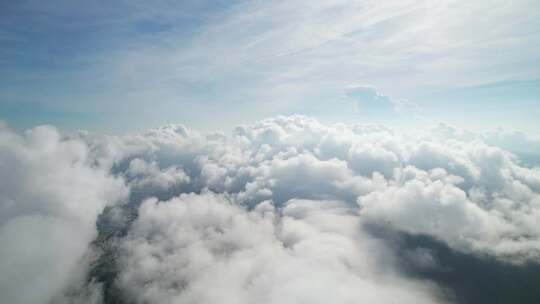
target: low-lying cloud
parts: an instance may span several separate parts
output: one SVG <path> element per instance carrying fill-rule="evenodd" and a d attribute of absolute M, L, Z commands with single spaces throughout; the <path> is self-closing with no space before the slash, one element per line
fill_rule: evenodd
<path fill-rule="evenodd" d="M 46 303 L 64 288 L 85 262 L 81 260 L 88 249 L 88 245 L 96 236 L 96 219 L 106 205 L 114 204 L 127 196 L 127 190 L 121 178 L 111 176 L 107 171 L 93 165 L 93 158 L 86 143 L 78 139 L 65 139 L 53 127 L 43 126 L 27 131 L 22 137 L 5 128 L 0 128 L 0 274 L 0 293 L 5 303 Z"/>
<path fill-rule="evenodd" d="M 411 266 L 417 271 L 452 271 L 431 247 L 404 248 L 402 235 L 425 237 L 456 253 L 515 267 L 540 262 L 540 169 L 522 164 L 516 155 L 481 136 L 460 137 L 445 125 L 423 135 L 404 134 L 378 125 L 324 125 L 309 117 L 291 116 L 268 119 L 235 129 L 232 135 L 198 132 L 180 125 L 170 125 L 142 133 L 116 137 L 85 133 L 62 135 L 52 127 L 38 127 L 21 136 L 4 128 L 0 132 L 2 179 L 0 183 L 0 234 L 3 246 L 0 250 L 2 272 L 0 287 L 11 303 L 49 302 L 53 299 L 73 300 L 81 295 L 102 294 L 101 300 L 91 296 L 91 301 L 111 302 L 111 291 L 125 303 L 285 303 L 345 303 L 361 301 L 383 303 L 441 303 L 461 301 L 460 293 L 437 280 L 411 274 Z M 66 281 L 77 272 L 89 272 L 83 287 L 75 287 Z M 98 272 L 104 264 L 110 270 L 106 275 Z M 96 220 L 99 232 L 96 240 Z"/>

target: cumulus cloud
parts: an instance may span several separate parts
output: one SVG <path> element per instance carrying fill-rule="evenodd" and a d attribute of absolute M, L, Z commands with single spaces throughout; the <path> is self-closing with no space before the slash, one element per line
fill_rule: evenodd
<path fill-rule="evenodd" d="M 232 136 L 199 133 L 182 126 L 169 126 L 122 138 L 119 145 L 127 152 L 115 162 L 127 160 L 124 172 L 132 184 L 153 183 L 152 188 L 167 187 L 174 184 L 185 184 L 175 193 L 206 190 L 234 195 L 240 204 L 252 206 L 269 199 L 277 206 L 295 198 L 340 200 L 351 203 L 358 201 L 366 215 L 372 203 L 364 203 L 388 192 L 405 196 L 396 198 L 396 205 L 406 205 L 409 190 L 415 193 L 425 191 L 438 193 L 425 200 L 430 204 L 447 194 L 453 197 L 452 201 L 462 201 L 486 215 L 496 223 L 500 221 L 506 227 L 514 227 L 512 231 L 497 231 L 495 239 L 520 241 L 518 235 L 522 234 L 530 236 L 538 233 L 527 224 L 534 217 L 539 187 L 539 170 L 521 165 L 514 155 L 500 148 L 488 145 L 480 139 L 466 140 L 444 136 L 410 136 L 397 133 L 385 127 L 370 125 L 343 126 L 339 125 L 326 126 L 311 118 L 300 116 L 291 116 L 265 120 L 253 125 L 238 127 Z M 382 207 L 387 202 L 375 205 Z M 472 247 L 466 250 L 480 250 Z M 447 212 L 440 210 L 437 215 Z M 471 225 L 478 221 L 472 220 Z"/>
<path fill-rule="evenodd" d="M 378 114 L 386 112 L 395 110 L 395 105 L 393 100 L 389 97 L 384 95 L 377 91 L 376 87 L 370 86 L 354 86 L 346 90 L 346 95 L 347 97 L 357 101 L 359 105 L 361 111 L 365 111 L 369 113 L 373 113 Z"/>
<path fill-rule="evenodd" d="M 480 259 L 487 257 L 501 263 L 517 265 L 540 262 L 540 169 L 522 164 L 516 155 L 480 137 L 467 138 L 434 132 L 418 135 L 404 134 L 380 125 L 326 125 L 306 116 L 280 116 L 237 128 L 231 135 L 198 132 L 181 125 L 170 125 L 137 134 L 110 136 L 82 133 L 65 138 L 52 128 L 42 127 L 21 136 L 3 130 L 3 164 L 14 177 L 2 180 L 2 233 L 9 236 L 19 230 L 28 232 L 26 238 L 36 237 L 37 231 L 57 231 L 58 239 L 42 239 L 49 244 L 68 244 L 75 237 L 77 246 L 70 260 L 73 265 L 95 235 L 96 215 L 107 205 L 121 198 L 127 185 L 129 192 L 128 204 L 106 208 L 98 223 L 99 234 L 92 247 L 98 257 L 87 280 L 108 297 L 113 293 L 127 302 L 156 303 L 180 301 L 194 303 L 226 302 L 237 303 L 316 302 L 373 302 L 436 303 L 452 301 L 452 295 L 440 281 L 419 280 L 402 269 L 405 262 L 422 271 L 449 271 L 451 265 L 440 264 L 434 248 L 405 248 L 398 235 L 426 237 L 447 249 Z M 11 227 L 3 222 L 20 221 L 33 214 L 41 219 Z M 52 218 L 59 226 L 41 223 Z M 111 269 L 104 275 L 97 270 L 104 268 Z M 80 291 L 89 299 L 94 293 Z M 59 265 L 51 258 L 49 265 Z"/>
<path fill-rule="evenodd" d="M 419 106 L 409 101 L 403 100 L 397 100 L 381 93 L 375 86 L 367 85 L 358 85 L 356 86 L 352 86 L 345 90 L 345 97 L 357 102 L 360 110 L 362 112 L 373 115 L 381 115 L 395 113 L 396 111 L 411 110 L 419 111 L 420 110 Z"/>
<path fill-rule="evenodd" d="M 376 263 L 376 252 L 383 249 L 365 239 L 359 227 L 359 218 L 349 212 L 350 207 L 338 202 L 327 201 L 291 200 L 278 212 L 270 202 L 262 203 L 249 212 L 222 195 L 205 193 L 201 195 L 183 195 L 168 202 L 146 201 L 141 205 L 139 216 L 122 246 L 122 271 L 119 278 L 119 284 L 134 303 L 184 302 L 189 303 L 325 303 L 329 302 L 344 303 L 362 301 L 389 303 L 398 299 L 402 303 L 433 303 L 435 299 L 430 286 L 397 278 L 388 273 L 379 273 L 373 267 Z"/>
<path fill-rule="evenodd" d="M 147 162 L 138 158 L 135 158 L 129 162 L 129 166 L 126 172 L 127 179 L 133 181 L 129 184 L 134 188 L 142 188 L 138 191 L 166 190 L 183 184 L 189 182 L 189 176 L 186 175 L 182 169 L 174 166 L 169 167 L 164 170 L 160 170 L 160 169 L 155 161 L 151 162 Z"/>
<path fill-rule="evenodd" d="M 46 303 L 62 289 L 77 268 L 87 249 L 88 245 L 96 235 L 95 221 L 98 215 L 106 204 L 113 204 L 123 198 L 127 193 L 122 180 L 112 177 L 105 171 L 92 166 L 87 145 L 82 141 L 65 139 L 53 127 L 43 126 L 27 131 L 22 137 L 5 128 L 0 129 L 0 245 L 0 291 L 3 301 L 10 303 Z"/>
<path fill-rule="evenodd" d="M 431 133 L 436 136 L 454 139 L 462 141 L 471 142 L 476 140 L 484 142 L 490 145 L 496 146 L 512 152 L 518 156 L 520 162 L 530 165 L 534 165 L 538 166 L 540 163 L 540 140 L 523 132 L 517 131 L 510 131 L 500 128 L 483 133 L 478 133 L 463 129 L 448 125 L 440 122 L 436 127 L 432 128 Z"/>

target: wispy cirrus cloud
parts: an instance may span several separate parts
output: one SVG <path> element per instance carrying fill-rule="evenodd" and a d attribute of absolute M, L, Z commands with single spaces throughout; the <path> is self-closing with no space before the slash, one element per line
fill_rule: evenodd
<path fill-rule="evenodd" d="M 78 110 L 100 113 L 104 123 L 110 124 L 113 115 L 129 107 L 133 115 L 113 120 L 127 128 L 143 117 L 146 124 L 159 124 L 178 119 L 197 124 L 214 124 L 218 115 L 226 112 L 227 119 L 220 119 L 221 124 L 230 126 L 248 116 L 254 119 L 279 113 L 302 113 L 316 115 L 324 119 L 358 120 L 363 118 L 343 104 L 334 104 L 350 83 L 368 83 L 397 100 L 407 100 L 429 110 L 442 97 L 435 94 L 463 87 L 510 81 L 538 79 L 537 56 L 538 32 L 529 30 L 538 27 L 536 3 L 532 1 L 505 2 L 479 1 L 472 3 L 464 1 L 441 2 L 423 1 L 319 1 L 271 1 L 242 1 L 226 4 L 157 2 L 151 5 L 138 3 L 118 3 L 85 12 L 70 5 L 48 6 L 30 4 L 28 8 L 9 6 L 11 12 L 44 16 L 45 21 L 28 20 L 28 28 L 37 23 L 34 32 L 44 39 L 20 44 L 11 43 L 8 52 L 23 53 L 22 57 L 7 55 L 11 72 L 4 76 L 3 102 L 31 101 L 57 105 L 62 108 L 74 108 L 72 100 L 76 99 Z M 15 19 L 3 22 L 7 36 L 28 40 L 34 34 L 22 31 Z M 528 117 L 526 111 L 520 110 L 505 123 L 511 126 Z M 37 69 L 23 64 L 30 61 L 47 64 L 58 62 L 62 66 Z M 33 83 L 28 81 L 30 75 L 45 75 Z M 498 114 L 486 116 L 486 124 L 493 123 Z M 196 121 L 190 118 L 196 113 L 206 113 Z M 77 16 L 77 22 L 69 24 L 69 15 Z M 441 107 L 434 107 L 432 115 L 441 114 Z M 519 103 L 521 99 L 510 97 L 508 102 Z M 19 90 L 21 83 L 32 90 Z M 447 119 L 456 121 L 457 113 Z M 457 99 L 458 104 L 472 101 Z M 504 112 L 499 105 L 497 113 Z"/>

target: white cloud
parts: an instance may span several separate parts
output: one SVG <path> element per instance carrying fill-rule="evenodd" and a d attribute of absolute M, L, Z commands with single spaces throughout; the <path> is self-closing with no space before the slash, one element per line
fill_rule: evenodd
<path fill-rule="evenodd" d="M 155 190 L 166 191 L 174 187 L 176 187 L 189 182 L 190 178 L 186 175 L 182 169 L 174 166 L 161 170 L 156 162 L 147 162 L 138 158 L 135 158 L 129 162 L 129 166 L 126 172 L 128 180 L 132 180 L 129 186 L 141 189 L 138 191 L 150 191 Z"/>
<path fill-rule="evenodd" d="M 201 195 L 183 195 L 168 202 L 146 201 L 141 207 L 139 216 L 122 246 L 122 271 L 119 278 L 119 283 L 133 302 L 140 303 L 185 302 L 190 303 L 212 303 L 217 301 L 225 303 L 344 303 L 361 301 L 390 303 L 398 299 L 402 303 L 434 303 L 437 291 L 428 285 L 402 279 L 389 272 L 379 273 L 372 267 L 382 244 L 375 244 L 364 236 L 359 228 L 359 219 L 348 211 L 350 207 L 339 202 L 296 200 L 289 201 L 280 212 L 270 204 L 265 202 L 250 212 L 238 206 L 225 196 L 206 193 Z"/>
<path fill-rule="evenodd" d="M 86 144 L 79 140 L 65 140 L 53 127 L 43 126 L 28 131 L 21 137 L 4 128 L 0 129 L 0 244 L 0 292 L 4 301 L 11 303 L 46 303 L 65 286 L 80 264 L 89 244 L 96 235 L 95 221 L 104 206 L 117 202 L 127 194 L 122 180 L 111 177 L 107 172 L 93 167 Z"/>
<path fill-rule="evenodd" d="M 192 131 L 172 132 L 175 126 L 147 132 L 143 137 L 127 137 L 125 143 L 145 147 L 137 154 L 153 160 L 153 169 L 183 167 L 189 176 L 184 182 L 189 189 L 199 191 L 203 189 L 231 194 L 242 204 L 253 206 L 269 199 L 279 206 L 291 199 L 338 200 L 353 204 L 358 200 L 361 205 L 361 215 L 372 221 L 385 221 L 386 217 L 393 219 L 395 228 L 409 232 L 427 234 L 446 242 L 455 249 L 471 252 L 486 252 L 502 258 L 509 257 L 537 258 L 539 250 L 534 248 L 540 237 L 540 231 L 531 224 L 539 215 L 536 205 L 539 198 L 540 178 L 536 169 L 521 166 L 512 154 L 500 148 L 489 146 L 478 139 L 470 141 L 442 136 L 405 135 L 380 126 L 367 126 L 323 125 L 314 119 L 302 116 L 291 116 L 265 120 L 250 126 L 238 127 L 232 137 L 199 133 Z M 441 225 L 440 230 L 429 228 L 432 223 Z M 426 211 L 425 216 L 417 216 L 418 210 Z M 454 217 L 445 218 L 445 213 L 454 213 Z"/>
<path fill-rule="evenodd" d="M 358 103 L 359 110 L 369 115 L 386 115 L 393 114 L 396 110 L 404 108 L 406 104 L 402 102 L 401 103 L 379 92 L 375 86 L 359 85 L 357 86 L 352 86 L 345 91 L 345 97 L 350 99 Z"/>
<path fill-rule="evenodd" d="M 455 139 L 460 141 L 471 142 L 477 140 L 485 142 L 487 144 L 499 147 L 512 152 L 518 156 L 519 160 L 528 164 L 538 166 L 540 163 L 540 140 L 526 133 L 518 131 L 510 131 L 500 128 L 482 133 L 474 132 L 464 129 L 454 127 L 446 124 L 440 123 L 430 131 L 434 136 L 447 138 L 448 139 Z"/>
<path fill-rule="evenodd" d="M 325 125 L 312 118 L 301 116 L 268 118 L 255 124 L 238 127 L 231 135 L 198 132 L 180 125 L 170 125 L 141 133 L 117 137 L 82 133 L 64 137 L 51 127 L 39 127 L 21 137 L 3 129 L 1 163 L 10 175 L 0 183 L 1 203 L 0 230 L 3 243 L 14 245 L 2 249 L 4 273 L 16 274 L 24 281 L 40 267 L 44 276 L 34 276 L 35 293 L 19 294 L 20 289 L 12 289 L 11 297 L 50 297 L 63 286 L 73 264 L 85 268 L 85 263 L 78 261 L 95 235 L 95 218 L 107 203 L 112 203 L 125 195 L 124 182 L 131 188 L 130 203 L 123 208 L 141 208 L 128 213 L 111 213 L 116 216 L 138 216 L 131 226 L 129 218 L 119 222 L 123 232 L 111 239 L 121 251 L 115 288 L 138 301 L 157 303 L 171 301 L 213 302 L 217 299 L 227 299 L 233 302 L 324 301 L 337 294 L 334 303 L 357 299 L 389 301 L 394 297 L 412 302 L 441 302 L 447 300 L 435 285 L 415 281 L 401 271 L 399 259 L 403 258 L 423 269 L 444 269 L 427 249 L 406 250 L 400 258 L 395 251 L 395 240 L 373 235 L 371 228 L 380 226 L 413 235 L 425 235 L 443 243 L 453 250 L 478 257 L 486 256 L 513 263 L 538 262 L 540 257 L 540 170 L 520 164 L 516 156 L 502 148 L 488 145 L 483 137 L 462 138 L 436 134 L 406 134 L 378 125 Z M 61 274 L 38 291 L 39 281 L 55 267 L 61 267 Z M 102 287 L 96 284 L 87 292 L 71 287 L 88 300 Z M 2 276 L 3 289 L 15 280 Z M 56 253 L 59 244 L 67 249 Z"/>

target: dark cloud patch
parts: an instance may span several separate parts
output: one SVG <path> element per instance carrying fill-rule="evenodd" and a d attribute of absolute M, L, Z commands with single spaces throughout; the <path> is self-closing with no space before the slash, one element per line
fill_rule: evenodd
<path fill-rule="evenodd" d="M 415 235 L 380 226 L 365 226 L 368 231 L 385 242 L 394 249 L 400 266 L 404 273 L 413 278 L 436 283 L 443 288 L 448 299 L 458 303 L 484 304 L 499 303 L 536 303 L 540 301 L 540 289 L 537 285 L 540 280 L 540 264 L 536 262 L 516 263 L 501 260 L 494 256 L 486 254 L 479 255 L 455 250 L 446 244 L 427 235 Z"/>
<path fill-rule="evenodd" d="M 460 252 L 452 249 L 443 243 L 428 236 L 415 236 L 403 234 L 403 249 L 428 249 L 440 266 L 433 268 L 426 268 L 410 263 L 404 268 L 414 277 L 435 282 L 451 289 L 454 293 L 458 303 L 476 303 L 480 304 L 497 303 L 536 303 L 540 301 L 540 289 L 537 284 L 540 280 L 540 264 L 533 262 L 522 264 L 514 264 L 499 260 L 492 256 L 486 255 L 478 255 Z"/>

